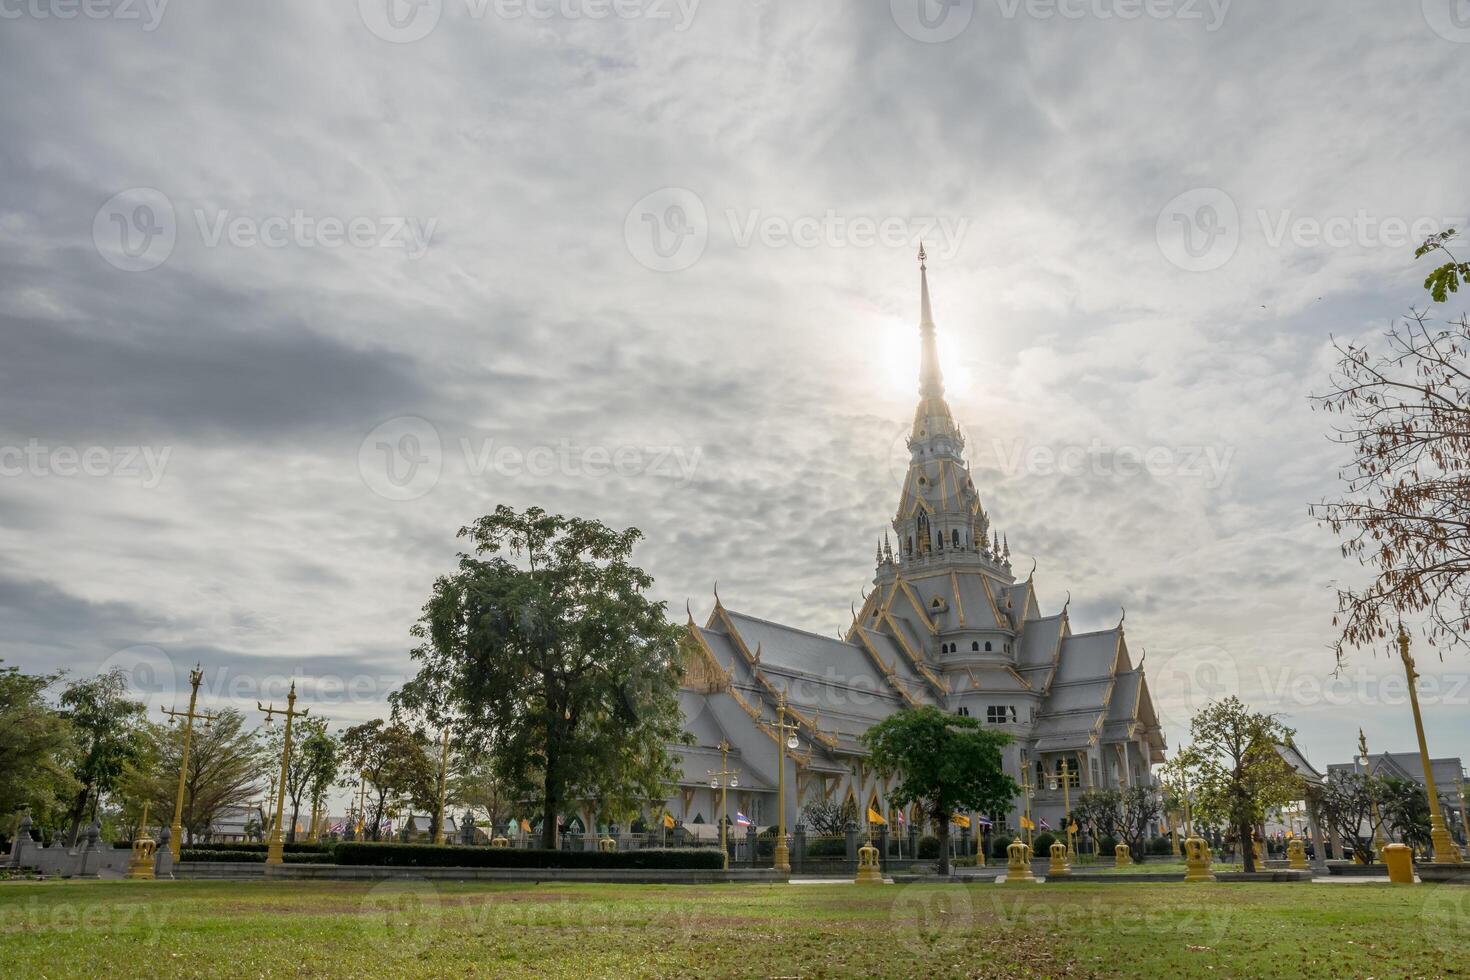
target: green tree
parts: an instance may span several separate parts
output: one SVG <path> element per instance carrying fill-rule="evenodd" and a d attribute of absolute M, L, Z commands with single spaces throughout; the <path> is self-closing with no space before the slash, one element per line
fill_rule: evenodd
<path fill-rule="evenodd" d="M 1378 807 L 1379 820 L 1374 821 L 1374 797 L 1381 800 L 1383 792 L 1382 780 L 1364 773 L 1335 772 L 1322 785 L 1309 785 L 1307 789 L 1309 800 L 1314 806 L 1324 827 L 1334 832 L 1366 864 L 1373 860 L 1372 842 L 1382 829 L 1384 808 Z M 1366 836 L 1361 832 L 1366 826 Z"/>
<path fill-rule="evenodd" d="M 1147 844 L 1150 828 L 1160 815 L 1162 805 L 1159 793 L 1153 786 L 1134 784 L 1121 792 L 1121 814 L 1118 826 L 1118 839 L 1129 846 L 1131 855 L 1139 862 L 1147 861 Z"/>
<path fill-rule="evenodd" d="M 182 821 L 186 844 L 206 838 L 222 810 L 249 805 L 259 792 L 259 776 L 267 764 L 256 730 L 245 727 L 245 718 L 238 709 L 223 709 L 212 722 L 194 725 L 185 777 Z M 184 733 L 182 725 L 145 723 L 139 756 L 126 764 L 118 789 L 134 804 L 147 799 L 152 813 L 159 815 L 161 822 L 170 822 L 174 811 Z"/>
<path fill-rule="evenodd" d="M 296 832 L 304 803 L 308 808 L 321 800 L 337 774 L 337 742 L 328 731 L 326 719 L 305 716 L 296 718 L 292 724 L 292 753 L 287 767 L 286 790 L 289 818 L 284 821 L 286 841 L 295 842 Z M 265 757 L 275 776 L 279 779 L 279 763 L 284 747 L 284 726 L 268 728 L 265 740 Z"/>
<path fill-rule="evenodd" d="M 801 812 L 803 821 L 811 832 L 818 836 L 840 836 L 844 834 L 849 823 L 856 823 L 858 815 L 855 800 L 849 799 L 842 803 L 827 798 L 808 801 L 802 808 Z"/>
<path fill-rule="evenodd" d="M 1094 839 L 1096 848 L 1104 836 L 1120 841 L 1123 816 L 1122 793 L 1114 789 L 1089 790 L 1080 796 L 1074 805 L 1075 814 L 1080 825 L 1088 828 Z"/>
<path fill-rule="evenodd" d="M 1384 822 L 1402 842 L 1421 852 L 1432 845 L 1431 831 L 1432 825 L 1428 798 L 1423 786 L 1415 780 L 1384 776 L 1379 782 L 1381 787 L 1379 801 Z"/>
<path fill-rule="evenodd" d="M 1253 828 L 1263 819 L 1267 810 L 1281 807 L 1299 796 L 1299 778 L 1278 753 L 1275 745 L 1287 742 L 1293 733 L 1272 715 L 1253 712 L 1234 695 L 1208 704 L 1191 721 L 1192 750 L 1200 760 L 1200 782 L 1197 795 L 1197 810 L 1214 815 L 1236 832 L 1242 845 L 1245 871 L 1254 871 L 1254 861 L 1250 842 Z"/>
<path fill-rule="evenodd" d="M 37 834 L 45 828 L 58 829 L 64 818 L 64 800 L 69 801 L 79 788 L 71 773 L 70 759 L 75 751 L 71 728 L 66 719 L 47 703 L 46 693 L 60 679 L 58 674 L 26 674 L 13 667 L 0 667 L 0 774 L 0 814 L 9 819 L 21 808 L 29 808 Z"/>
<path fill-rule="evenodd" d="M 426 738 L 403 721 L 375 719 L 347 729 L 341 735 L 341 756 L 352 770 L 361 774 L 369 786 L 365 831 L 375 840 L 380 839 L 382 822 L 391 802 L 407 799 L 414 807 L 427 808 L 435 797 L 437 768 L 428 753 Z"/>
<path fill-rule="evenodd" d="M 899 807 L 918 806 L 939 828 L 941 876 L 949 873 L 950 817 L 960 809 L 990 813 L 1006 810 L 1019 792 L 1019 785 L 1002 770 L 1001 748 L 1011 741 L 1008 735 L 981 727 L 976 719 L 947 714 L 931 706 L 904 709 L 882 720 L 863 734 L 862 741 L 869 751 L 871 764 L 880 778 L 898 777 L 898 782 L 889 793 L 889 803 Z"/>
<path fill-rule="evenodd" d="M 423 642 L 412 652 L 420 673 L 396 696 L 395 703 L 423 713 L 435 725 L 453 722 L 461 751 L 488 755 L 507 790 L 518 797 L 537 800 L 542 814 L 542 845 L 554 847 L 557 817 L 571 802 L 595 800 L 607 816 L 631 816 L 646 799 L 663 798 L 677 774 L 666 745 L 686 740 L 677 700 L 679 629 L 667 621 L 664 604 L 647 597 L 653 578 L 628 561 L 641 533 L 634 527 L 617 532 L 598 521 L 550 515 L 535 506 L 521 514 L 503 505 L 459 533 L 474 543 L 475 555 L 461 554 L 457 573 L 439 578 L 412 634 Z"/>
<path fill-rule="evenodd" d="M 127 698 L 127 678 L 119 668 L 110 672 L 76 681 L 67 686 L 60 698 L 61 712 L 71 724 L 77 744 L 77 755 L 72 774 L 79 784 L 68 813 L 68 842 L 75 844 L 80 827 L 90 807 L 93 819 L 105 794 L 113 791 L 128 762 L 136 758 L 140 751 L 145 708 L 142 702 Z"/>

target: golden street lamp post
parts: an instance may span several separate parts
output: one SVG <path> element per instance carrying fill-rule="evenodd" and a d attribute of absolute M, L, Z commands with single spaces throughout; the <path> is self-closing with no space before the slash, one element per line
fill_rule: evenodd
<path fill-rule="evenodd" d="M 1363 731 L 1360 727 L 1359 750 L 1358 760 L 1365 772 L 1365 785 L 1368 791 L 1370 806 L 1370 818 L 1373 823 L 1372 845 L 1375 855 L 1381 857 L 1383 849 L 1386 845 L 1381 833 L 1382 820 L 1380 816 L 1372 781 L 1371 760 Z"/>
<path fill-rule="evenodd" d="M 721 753 L 721 771 L 707 771 L 710 789 L 720 789 L 720 815 L 719 819 L 720 843 L 724 870 L 729 870 L 729 854 L 727 846 L 727 788 L 738 788 L 738 771 L 731 771 L 728 767 L 728 755 L 731 745 L 723 738 L 719 746 Z"/>
<path fill-rule="evenodd" d="M 438 811 L 435 842 L 438 845 L 444 845 L 446 840 L 445 827 L 445 810 L 449 736 L 449 731 L 445 729 L 442 740 L 441 767 L 438 786 Z"/>
<path fill-rule="evenodd" d="M 1398 638 L 1400 654 L 1406 669 L 1409 693 L 1425 781 L 1425 790 L 1430 809 L 1433 862 L 1437 864 L 1461 864 L 1461 855 L 1446 827 L 1432 772 L 1431 763 L 1417 695 L 1416 682 L 1418 675 L 1409 651 L 1410 640 L 1401 626 Z"/>
<path fill-rule="evenodd" d="M 283 821 L 284 800 L 291 746 L 291 732 L 292 722 L 295 717 L 308 715 L 310 709 L 304 709 L 298 712 L 294 707 L 296 699 L 294 680 L 288 695 L 288 704 L 284 710 L 265 706 L 257 702 L 258 710 L 265 712 L 267 724 L 271 723 L 277 713 L 285 717 L 281 770 L 276 789 L 276 810 L 266 864 L 271 865 L 283 864 L 284 846 Z"/>
<path fill-rule="evenodd" d="M 786 701 L 784 695 L 778 700 L 777 711 L 776 736 L 778 751 L 778 831 L 773 856 L 773 865 L 775 870 L 790 874 L 789 850 L 786 841 L 785 802 L 785 783 L 784 776 L 787 750 L 796 750 L 799 746 L 798 725 L 786 723 Z"/>
<path fill-rule="evenodd" d="M 1024 803 L 1024 816 L 1023 829 L 1025 833 L 1028 849 L 1032 844 L 1032 829 L 1033 823 L 1031 815 L 1031 801 L 1035 793 L 1035 788 L 1029 781 L 1029 763 L 1023 754 L 1021 770 L 1021 786 Z"/>
<path fill-rule="evenodd" d="M 1458 782 L 1458 796 L 1461 821 L 1460 827 L 1462 839 L 1470 846 L 1470 824 L 1467 824 L 1466 815 L 1466 805 L 1467 801 L 1463 769 Z"/>
<path fill-rule="evenodd" d="M 1054 776 L 1049 779 L 1049 788 L 1054 792 L 1058 787 L 1060 781 L 1064 796 L 1064 818 L 1066 822 L 1065 828 L 1069 861 L 1076 861 L 1076 856 L 1072 815 L 1070 808 L 1070 797 L 1069 793 L 1071 770 L 1066 759 L 1064 757 L 1059 764 L 1059 776 Z"/>
<path fill-rule="evenodd" d="M 174 816 L 171 828 L 169 847 L 174 861 L 179 861 L 182 838 L 182 814 L 188 761 L 192 737 L 192 727 L 195 719 L 202 719 L 206 728 L 217 716 L 208 712 L 196 712 L 197 696 L 203 677 L 201 666 L 196 663 L 196 668 L 190 673 L 191 695 L 188 710 L 182 713 L 172 709 L 164 709 L 164 714 L 170 716 L 170 726 L 181 716 L 185 719 L 184 736 Z"/>

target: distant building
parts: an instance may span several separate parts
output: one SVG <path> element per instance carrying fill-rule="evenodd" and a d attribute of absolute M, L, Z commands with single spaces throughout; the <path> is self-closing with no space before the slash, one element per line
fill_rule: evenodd
<path fill-rule="evenodd" d="M 1429 760 L 1446 825 L 1457 841 L 1465 843 L 1466 804 L 1462 794 L 1465 790 L 1466 773 L 1461 759 L 1456 756 Z M 1368 770 L 1377 777 L 1412 780 L 1424 788 L 1424 771 L 1420 753 L 1369 753 Z M 1328 765 L 1329 778 L 1334 778 L 1339 774 L 1355 774 L 1364 772 L 1362 764 L 1353 762 Z"/>
<path fill-rule="evenodd" d="M 1089 789 L 1152 784 L 1151 766 L 1164 760 L 1165 742 L 1141 664 L 1132 660 L 1122 625 L 1074 633 L 1065 602 L 1060 611 L 1045 615 L 1034 578 L 1014 575 L 1008 539 L 993 528 L 964 458 L 965 441 L 945 398 L 924 257 L 921 249 L 920 397 L 907 443 L 910 459 L 896 514 L 878 545 L 874 577 L 843 636 L 824 636 L 727 609 L 718 595 L 703 627 L 689 619 L 684 645 L 686 677 L 679 699 L 693 746 L 675 746 L 683 772 L 667 811 L 695 835 L 711 834 L 719 823 L 719 792 L 709 787 L 709 772 L 720 770 L 720 743 L 730 744 L 729 764 L 740 780 L 728 799 L 729 818 L 742 814 L 761 827 L 776 822 L 776 708 L 783 696 L 802 743 L 786 764 L 787 822 L 792 826 L 802 805 L 812 801 L 846 802 L 864 825 L 872 812 L 896 828 L 916 820 L 890 803 L 891 783 L 872 772 L 858 738 L 872 725 L 903 707 L 931 705 L 978 721 L 1015 738 L 1004 754 L 1005 769 L 1019 781 L 1024 769 L 1034 789 L 1033 820 L 1057 829 L 1063 817 L 1063 792 L 1048 785 L 1066 763 L 1072 801 Z M 1019 796 L 1007 810 L 989 815 L 998 829 L 1019 827 L 1024 802 Z M 791 587 L 773 573 L 772 590 Z"/>

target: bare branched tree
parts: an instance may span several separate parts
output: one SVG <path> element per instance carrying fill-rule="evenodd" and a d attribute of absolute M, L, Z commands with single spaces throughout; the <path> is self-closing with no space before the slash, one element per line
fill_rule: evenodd
<path fill-rule="evenodd" d="M 1432 321 L 1424 310 L 1415 312 L 1385 334 L 1386 350 L 1376 352 L 1364 344 L 1333 340 L 1339 357 L 1328 393 L 1312 397 L 1314 407 L 1341 417 L 1334 439 L 1352 450 L 1353 460 L 1340 475 L 1346 489 L 1341 499 L 1312 505 L 1310 513 L 1342 538 L 1342 554 L 1373 570 L 1373 582 L 1362 588 L 1339 588 L 1336 651 L 1340 662 L 1348 648 L 1369 647 L 1396 635 L 1401 617 L 1421 618 L 1430 645 L 1464 644 L 1470 631 L 1470 324 L 1464 315 L 1453 321 Z M 1443 252 L 1451 261 L 1435 269 L 1425 284 L 1438 302 L 1446 298 L 1470 272 L 1470 264 L 1458 262 L 1447 249 L 1453 230 L 1428 241 L 1416 255 Z"/>

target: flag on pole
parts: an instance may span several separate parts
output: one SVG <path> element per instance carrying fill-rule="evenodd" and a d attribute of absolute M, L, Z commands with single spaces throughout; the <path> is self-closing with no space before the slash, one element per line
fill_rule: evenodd
<path fill-rule="evenodd" d="M 341 834 L 344 830 L 344 824 L 340 822 L 331 825 L 329 832 L 333 834 Z"/>
<path fill-rule="evenodd" d="M 870 824 L 887 825 L 887 820 L 882 817 L 874 808 L 870 807 L 867 810 L 867 817 Z"/>
<path fill-rule="evenodd" d="M 989 830 L 993 828 L 993 821 L 989 818 L 981 815 L 978 819 L 980 829 Z"/>
<path fill-rule="evenodd" d="M 901 826 L 907 824 L 902 810 L 895 811 L 897 823 Z"/>
<path fill-rule="evenodd" d="M 961 814 L 953 814 L 950 821 L 954 825 L 963 828 L 969 828 L 971 824 L 969 817 Z"/>
<path fill-rule="evenodd" d="M 667 829 L 674 829 L 676 824 L 674 819 L 671 814 L 665 812 L 662 818 L 663 826 Z"/>
<path fill-rule="evenodd" d="M 531 825 L 526 818 L 521 818 L 519 822 L 520 830 L 526 833 L 530 833 L 532 829 Z"/>
<path fill-rule="evenodd" d="M 743 812 L 737 811 L 735 821 L 737 825 L 748 827 L 752 825 L 752 821 Z"/>
<path fill-rule="evenodd" d="M 1045 818 L 1040 819 L 1040 829 L 1044 831 L 1050 831 L 1051 828 Z"/>
<path fill-rule="evenodd" d="M 1035 830 L 1035 823 L 1029 817 L 1023 816 L 1020 819 L 1020 825 L 1023 830 Z"/>

